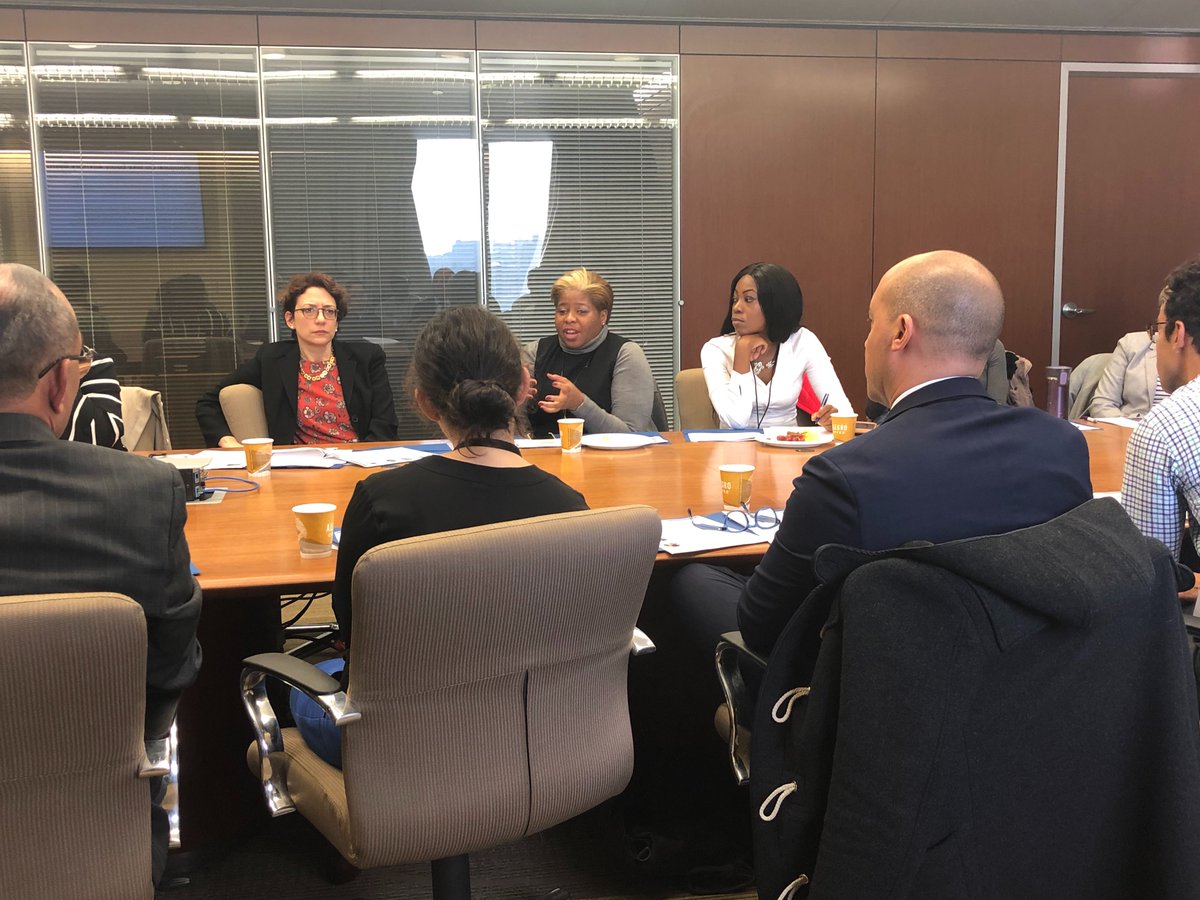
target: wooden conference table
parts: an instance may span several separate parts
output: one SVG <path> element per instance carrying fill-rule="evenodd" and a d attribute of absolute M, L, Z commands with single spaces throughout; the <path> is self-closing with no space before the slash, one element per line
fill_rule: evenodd
<path fill-rule="evenodd" d="M 220 503 L 190 505 L 186 534 L 205 598 L 199 631 L 205 659 L 197 684 L 185 694 L 180 709 L 180 811 L 184 850 L 197 849 L 239 831 L 262 808 L 261 793 L 245 767 L 244 751 L 252 736 L 237 696 L 242 657 L 273 648 L 279 636 L 279 594 L 332 588 L 336 558 L 300 559 L 290 507 L 307 501 L 336 503 L 338 524 L 356 482 L 379 470 L 348 466 L 338 469 L 275 469 L 258 492 L 226 495 Z M 579 490 L 593 508 L 639 503 L 655 507 L 664 518 L 685 516 L 689 507 L 700 513 L 721 508 L 718 467 L 727 463 L 754 463 L 752 506 L 783 507 L 806 459 L 819 452 L 768 447 L 753 443 L 688 443 L 680 433 L 669 433 L 669 444 L 619 452 L 585 449 L 579 454 L 563 454 L 557 449 L 525 450 L 527 459 Z M 1085 432 L 1091 455 L 1092 480 L 1096 491 L 1119 491 L 1128 429 L 1103 424 L 1097 430 Z M 702 558 L 750 565 L 762 555 L 763 545 L 704 553 Z M 698 557 L 670 557 L 660 553 L 656 567 L 663 569 Z"/>

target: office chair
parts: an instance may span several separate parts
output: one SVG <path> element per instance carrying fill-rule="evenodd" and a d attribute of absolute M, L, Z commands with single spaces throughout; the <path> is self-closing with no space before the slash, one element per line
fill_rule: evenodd
<path fill-rule="evenodd" d="M 250 438 L 263 438 L 270 437 L 261 390 L 253 385 L 245 384 L 234 384 L 220 390 L 219 398 L 222 412 L 234 437 L 240 441 Z"/>
<path fill-rule="evenodd" d="M 58 900 L 68 897 L 152 898 L 150 792 L 145 779 L 169 774 L 168 740 L 144 742 L 147 638 L 143 609 L 128 597 L 109 593 L 0 596 L 0 648 L 7 675 L 0 695 L 0 831 L 0 893 L 25 900 Z"/>
<path fill-rule="evenodd" d="M 1200 826 L 1200 733 L 1192 652 L 1179 611 L 1176 565 L 1164 547 L 1142 538 L 1115 500 L 1094 500 L 1044 525 L 996 536 L 875 553 L 827 545 L 813 559 L 821 586 L 807 598 L 781 634 L 766 667 L 754 721 L 750 781 L 760 896 L 839 898 L 949 896 L 1047 898 L 1190 897 L 1200 882 L 1200 863 L 1191 837 Z"/>
<path fill-rule="evenodd" d="M 714 429 L 720 427 L 720 422 L 710 402 L 702 368 L 681 369 L 676 376 L 676 408 L 680 430 L 703 429 Z"/>
<path fill-rule="evenodd" d="M 247 753 L 273 816 L 299 809 L 351 865 L 362 869 L 431 859 L 436 898 L 469 897 L 468 853 L 535 833 L 588 810 L 625 788 L 633 762 L 626 687 L 627 657 L 653 648 L 635 628 L 662 528 L 653 508 L 637 506 L 559 514 L 407 539 L 373 548 L 359 560 L 353 575 L 354 641 L 347 688 L 300 660 L 276 653 L 246 659 L 241 694 L 258 738 Z M 343 730 L 342 771 L 318 759 L 293 729 L 279 729 L 263 683 L 268 674 L 312 695 Z"/>

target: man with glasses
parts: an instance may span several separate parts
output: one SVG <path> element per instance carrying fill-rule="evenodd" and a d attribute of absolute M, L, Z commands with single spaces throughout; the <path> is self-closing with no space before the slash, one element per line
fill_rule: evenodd
<path fill-rule="evenodd" d="M 1127 447 L 1122 489 L 1122 503 L 1143 534 L 1157 539 L 1196 569 L 1197 558 L 1192 550 L 1199 547 L 1200 533 L 1193 522 L 1200 507 L 1200 258 L 1178 267 L 1167 278 L 1155 322 L 1150 326 L 1155 347 L 1158 378 L 1169 396 L 1150 410 L 1132 433 Z M 1185 514 L 1192 516 L 1191 546 L 1184 547 Z"/>
<path fill-rule="evenodd" d="M 181 691 L 194 681 L 200 664 L 200 649 L 195 637 L 201 602 L 200 589 L 191 573 L 188 548 L 183 533 L 186 514 L 182 480 L 177 470 L 160 462 L 83 443 L 58 440 L 69 418 L 81 379 L 94 359 L 94 351 L 84 346 L 72 307 L 55 285 L 37 271 L 21 265 L 0 265 L 0 548 L 0 594 L 109 591 L 127 595 L 144 607 L 148 639 L 145 736 L 149 739 L 163 738 L 169 729 Z M 153 878 L 160 878 L 165 865 L 168 833 L 165 812 L 151 803 Z"/>

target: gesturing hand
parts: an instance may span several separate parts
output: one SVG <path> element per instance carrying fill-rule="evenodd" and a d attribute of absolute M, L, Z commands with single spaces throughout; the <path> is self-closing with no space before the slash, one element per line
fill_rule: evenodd
<path fill-rule="evenodd" d="M 557 388 L 559 393 L 555 395 L 549 395 L 538 404 L 543 411 L 550 413 L 557 413 L 564 410 L 573 410 L 580 406 L 587 397 L 568 379 L 560 375 L 548 374 L 547 377 L 553 387 Z"/>
<path fill-rule="evenodd" d="M 518 406 L 522 405 L 532 398 L 536 396 L 537 390 L 537 383 L 528 367 L 523 367 L 522 382 L 520 389 L 515 399 Z"/>

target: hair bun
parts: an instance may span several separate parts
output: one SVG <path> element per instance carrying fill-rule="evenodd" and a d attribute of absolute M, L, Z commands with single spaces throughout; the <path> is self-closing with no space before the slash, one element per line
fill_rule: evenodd
<path fill-rule="evenodd" d="M 447 396 L 446 402 L 451 418 L 461 425 L 480 429 L 489 432 L 509 427 L 516 411 L 515 400 L 498 381 L 489 379 L 464 379 L 456 384 Z"/>

